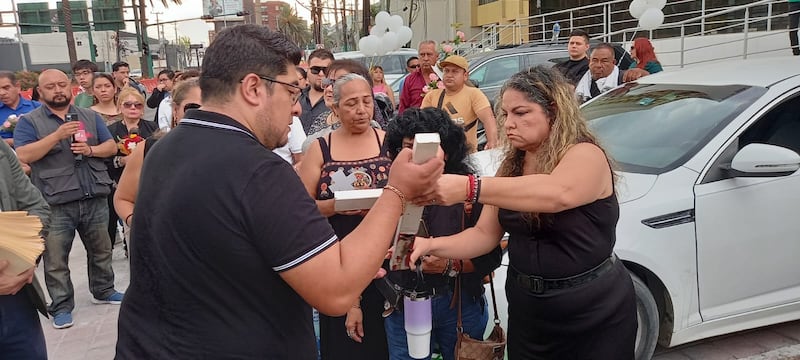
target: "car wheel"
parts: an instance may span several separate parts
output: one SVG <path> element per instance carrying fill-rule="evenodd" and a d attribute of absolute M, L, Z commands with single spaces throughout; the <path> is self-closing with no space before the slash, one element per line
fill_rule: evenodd
<path fill-rule="evenodd" d="M 635 359 L 640 360 L 647 360 L 651 359 L 658 341 L 659 329 L 659 316 L 657 306 L 653 296 L 647 286 L 635 275 L 631 274 L 636 297 L 638 327 L 635 346 Z"/>

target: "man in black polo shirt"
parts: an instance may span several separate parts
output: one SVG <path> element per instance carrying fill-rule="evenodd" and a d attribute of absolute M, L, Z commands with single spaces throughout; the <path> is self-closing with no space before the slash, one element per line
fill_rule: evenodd
<path fill-rule="evenodd" d="M 116 359 L 191 359 L 214 358 L 258 359 L 317 359 L 310 305 L 329 315 L 344 315 L 376 274 L 390 244 L 403 207 L 402 199 L 428 198 L 444 165 L 439 158 L 420 165 L 413 164 L 407 149 L 395 161 L 387 187 L 358 228 L 344 239 L 338 239 L 307 193 L 291 166 L 270 150 L 285 144 L 300 91 L 294 66 L 300 61 L 300 49 L 284 36 L 257 25 L 242 25 L 222 30 L 205 54 L 200 82 L 204 107 L 187 112 L 185 120 L 154 146 L 143 167 L 130 244 L 131 282 L 120 312 Z"/>

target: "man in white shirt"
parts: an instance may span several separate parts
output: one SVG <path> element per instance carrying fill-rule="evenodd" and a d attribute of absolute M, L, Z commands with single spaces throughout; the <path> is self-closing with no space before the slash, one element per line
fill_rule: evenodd
<path fill-rule="evenodd" d="M 295 115 L 291 124 L 287 144 L 279 148 L 272 150 L 286 161 L 297 169 L 298 168 L 303 155 L 302 146 L 306 139 L 306 135 L 301 122 L 299 118 Z"/>

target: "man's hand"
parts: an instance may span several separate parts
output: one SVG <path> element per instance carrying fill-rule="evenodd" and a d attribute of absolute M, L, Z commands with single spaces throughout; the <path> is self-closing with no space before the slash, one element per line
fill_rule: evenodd
<path fill-rule="evenodd" d="M 53 133 L 57 138 L 58 140 L 62 140 L 70 138 L 79 131 L 80 125 L 79 121 L 68 121 L 63 124 Z"/>
<path fill-rule="evenodd" d="M 644 76 L 651 74 L 647 71 L 642 69 L 637 68 L 633 68 L 633 69 L 626 70 L 623 75 L 623 82 L 635 81 Z"/>
<path fill-rule="evenodd" d="M 84 142 L 72 142 L 70 148 L 71 146 L 71 150 L 75 155 L 80 154 L 85 156 L 89 156 L 92 152 L 92 151 L 89 144 Z"/>
<path fill-rule="evenodd" d="M 438 151 L 437 156 L 422 164 L 415 164 L 412 160 L 412 151 L 409 149 L 403 149 L 396 157 L 392 165 L 393 171 L 390 172 L 388 183 L 401 191 L 405 196 L 407 201 L 413 199 L 427 196 L 435 190 L 436 186 L 436 182 L 443 172 L 444 164 L 443 158 L 444 154 L 440 148 Z"/>
<path fill-rule="evenodd" d="M 9 267 L 10 263 L 6 260 L 0 260 L 0 295 L 15 295 L 24 285 L 32 282 L 35 269 L 34 267 L 18 275 L 9 275 L 4 271 Z"/>
<path fill-rule="evenodd" d="M 443 274 L 447 266 L 447 260 L 442 258 L 437 257 L 432 255 L 423 256 L 421 265 L 424 273 L 439 274 Z"/>
<path fill-rule="evenodd" d="M 155 87 L 157 88 L 159 92 L 163 92 L 165 88 L 166 85 L 164 83 L 160 83 Z"/>
<path fill-rule="evenodd" d="M 365 334 L 363 327 L 363 314 L 361 308 L 355 306 L 347 312 L 345 324 L 345 329 L 349 338 L 356 342 L 361 343 L 363 342 L 363 338 Z"/>

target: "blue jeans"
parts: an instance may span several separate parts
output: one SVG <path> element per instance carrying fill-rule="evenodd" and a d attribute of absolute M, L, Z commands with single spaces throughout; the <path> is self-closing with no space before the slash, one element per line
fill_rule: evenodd
<path fill-rule="evenodd" d="M 52 315 L 67 312 L 71 312 L 74 308 L 74 289 L 70 277 L 68 262 L 76 229 L 87 251 L 87 266 L 90 292 L 96 299 L 104 299 L 114 294 L 114 274 L 112 268 L 112 252 L 107 227 L 109 214 L 106 197 L 99 197 L 57 205 L 51 205 L 51 212 L 49 233 L 46 239 L 46 250 L 44 254 L 44 260 L 45 280 L 52 302 L 49 306 L 48 312 Z"/>
<path fill-rule="evenodd" d="M 457 308 L 450 309 L 453 293 L 451 291 L 445 294 L 435 296 L 432 300 L 432 317 L 433 325 L 431 337 L 431 345 L 437 344 L 444 360 L 454 360 L 454 352 L 457 335 Z M 474 298 L 462 290 L 462 321 L 465 333 L 476 339 L 482 339 L 488 322 L 488 309 L 485 297 Z M 406 360 L 410 359 L 404 325 L 404 314 L 400 311 L 395 311 L 384 320 L 389 349 L 390 360 Z"/>
<path fill-rule="evenodd" d="M 28 295 L 28 289 L 24 288 L 15 295 L 0 295 L 0 358 L 6 359 L 35 360 L 47 359 L 46 344 L 38 313 Z"/>

